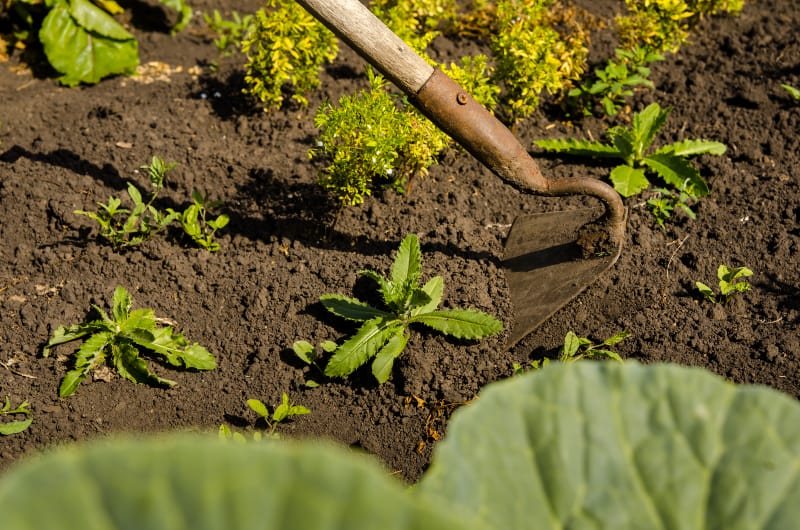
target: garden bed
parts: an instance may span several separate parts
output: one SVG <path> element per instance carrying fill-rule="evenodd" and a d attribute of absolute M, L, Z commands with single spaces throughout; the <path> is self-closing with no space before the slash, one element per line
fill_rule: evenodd
<path fill-rule="evenodd" d="M 174 37 L 147 27 L 147 13 L 134 12 L 134 31 L 139 38 L 141 59 L 151 69 L 137 78 L 113 78 L 94 86 L 69 89 L 33 75 L 14 58 L 0 66 L 0 238 L 0 397 L 30 401 L 35 420 L 26 432 L 1 438 L 0 467 L 46 446 L 118 432 L 181 430 L 249 429 L 256 418 L 244 402 L 253 397 L 275 406 L 284 392 L 313 412 L 279 427 L 284 436 L 328 437 L 373 453 L 409 482 L 419 478 L 452 409 L 472 399 L 485 384 L 512 375 L 513 366 L 556 354 L 568 330 L 600 341 L 625 329 L 631 336 L 615 348 L 626 359 L 700 366 L 738 383 L 759 383 L 800 397 L 799 276 L 800 213 L 797 170 L 800 165 L 800 108 L 779 85 L 800 86 L 800 16 L 791 1 L 747 2 L 740 16 L 706 19 L 691 43 L 653 67 L 654 90 L 641 91 L 631 103 L 636 111 L 652 101 L 674 108 L 657 143 L 697 137 L 726 143 L 725 156 L 699 158 L 698 164 L 712 191 L 695 206 L 696 221 L 679 215 L 659 229 L 640 196 L 629 199 L 628 231 L 621 258 L 609 272 L 512 350 L 504 349 L 504 335 L 476 342 L 461 342 L 423 331 L 415 331 L 389 382 L 378 387 L 367 368 L 349 379 L 327 381 L 317 388 L 305 388 L 308 371 L 290 352 L 294 340 L 340 340 L 354 329 L 326 312 L 318 302 L 323 293 L 363 296 L 371 286 L 356 273 L 365 268 L 387 272 L 400 240 L 412 232 L 421 238 L 424 279 L 441 274 L 445 283 L 445 306 L 478 308 L 513 326 L 513 313 L 500 263 L 504 235 L 515 215 L 581 207 L 585 198 L 548 199 L 518 194 L 462 151 L 450 150 L 425 179 L 416 180 L 408 197 L 387 191 L 341 213 L 333 229 L 329 228 L 335 205 L 315 182 L 320 166 L 308 161 L 307 151 L 314 143 L 313 113 L 320 103 L 367 86 L 359 58 L 345 47 L 306 109 L 291 106 L 266 114 L 242 93 L 241 57 L 220 58 L 201 16 Z M 154 371 L 179 383 L 169 390 L 133 384 L 118 377 L 85 383 L 68 399 L 58 399 L 58 386 L 68 367 L 69 345 L 43 359 L 41 349 L 58 325 L 85 322 L 93 302 L 105 309 L 117 284 L 128 288 L 138 307 L 149 307 L 217 356 L 217 370 L 185 373 L 154 365 Z M 123 194 L 129 180 L 144 188 L 148 179 L 140 168 L 155 155 L 176 163 L 159 205 L 185 208 L 195 187 L 224 202 L 232 223 L 219 236 L 222 248 L 216 255 L 195 247 L 178 232 L 168 232 L 126 252 L 115 252 L 100 240 L 91 221 L 72 212 Z M 536 138 L 570 136 L 601 138 L 609 123 L 593 118 L 567 124 L 554 106 L 545 105 L 515 130 L 526 146 Z M 715 284 L 718 265 L 750 266 L 752 289 L 723 307 L 700 299 L 693 282 Z M 610 167 L 541 155 L 533 149 L 545 176 L 607 175 Z M 195 9 L 255 11 L 258 2 L 198 3 Z M 600 34 L 592 45 L 592 61 L 608 58 L 614 45 Z M 461 45 L 442 39 L 434 43 L 433 53 L 444 59 Z M 587 8 L 606 16 L 622 2 L 585 2 Z"/>

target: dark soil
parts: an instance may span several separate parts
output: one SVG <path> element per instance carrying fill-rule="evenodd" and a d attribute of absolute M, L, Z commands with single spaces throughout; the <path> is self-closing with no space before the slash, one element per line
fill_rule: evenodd
<path fill-rule="evenodd" d="M 387 385 L 376 386 L 368 369 L 310 390 L 303 386 L 310 371 L 293 360 L 289 347 L 296 340 L 342 339 L 354 329 L 326 313 L 317 300 L 322 293 L 365 295 L 370 287 L 356 272 L 364 267 L 387 272 L 399 242 L 410 232 L 421 236 L 424 274 L 445 277 L 445 306 L 479 308 L 513 325 L 514 317 L 500 260 L 506 229 L 517 214 L 576 208 L 588 202 L 581 198 L 545 199 L 517 193 L 464 153 L 452 149 L 408 197 L 387 191 L 343 212 L 333 230 L 326 230 L 335 207 L 315 183 L 318 168 L 305 153 L 314 142 L 313 113 L 321 102 L 366 86 L 360 60 L 346 48 L 325 74 L 308 110 L 291 107 L 267 115 L 242 93 L 241 57 L 219 58 L 201 16 L 174 38 L 133 18 L 143 64 L 156 60 L 181 70 L 149 83 L 132 78 L 109 79 L 96 86 L 67 89 L 24 68 L 15 54 L 0 70 L 0 398 L 30 402 L 36 420 L 26 432 L 0 439 L 0 467 L 45 446 L 112 433 L 183 429 L 252 428 L 255 418 L 244 403 L 250 397 L 276 405 L 284 391 L 313 412 L 279 427 L 285 436 L 325 436 L 376 454 L 408 481 L 417 480 L 453 408 L 473 398 L 483 385 L 512 375 L 512 365 L 555 355 L 568 330 L 600 341 L 624 329 L 632 335 L 616 348 L 627 359 L 701 366 L 737 383 L 760 383 L 800 397 L 799 276 L 800 224 L 800 109 L 779 86 L 783 82 L 800 88 L 800 1 L 749 1 L 740 16 L 706 19 L 692 43 L 653 67 L 656 90 L 640 92 L 632 102 L 635 111 L 652 101 L 674 108 L 659 142 L 698 137 L 725 142 L 727 155 L 696 160 L 713 191 L 695 207 L 697 220 L 678 215 L 662 231 L 642 204 L 647 196 L 629 199 L 628 233 L 621 258 L 609 272 L 512 350 L 504 350 L 504 335 L 479 342 L 459 342 L 417 329 Z M 149 307 L 215 354 L 220 367 L 205 373 L 175 371 L 155 364 L 155 371 L 179 383 L 169 391 L 121 380 L 86 381 L 73 396 L 61 401 L 56 394 L 75 345 L 59 347 L 49 359 L 40 354 L 55 326 L 85 321 L 93 303 L 106 307 L 116 285 L 128 287 L 138 307 Z M 148 178 L 139 168 L 155 155 L 177 163 L 159 206 L 186 207 L 194 187 L 222 200 L 233 221 L 220 237 L 222 250 L 215 255 L 192 246 L 177 232 L 164 233 L 135 249 L 117 254 L 100 240 L 91 221 L 72 212 L 123 194 L 129 180 L 145 189 Z M 527 146 L 533 139 L 569 135 L 601 137 L 609 123 L 593 119 L 567 124 L 553 105 L 547 105 L 515 129 Z M 696 280 L 716 285 L 716 268 L 722 263 L 753 268 L 752 290 L 724 307 L 701 300 L 693 287 Z M 546 176 L 590 175 L 605 179 L 609 168 L 535 154 Z M 259 2 L 200 2 L 195 9 L 255 11 Z M 594 42 L 593 61 L 610 56 L 614 41 L 600 35 Z M 621 2 L 582 2 L 603 17 L 619 9 Z M 443 59 L 463 45 L 440 39 L 433 48 Z"/>

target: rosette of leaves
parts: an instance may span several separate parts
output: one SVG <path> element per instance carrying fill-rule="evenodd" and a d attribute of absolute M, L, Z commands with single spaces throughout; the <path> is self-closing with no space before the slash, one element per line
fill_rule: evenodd
<path fill-rule="evenodd" d="M 96 305 L 92 306 L 101 318 L 85 323 L 68 326 L 60 325 L 55 331 L 43 350 L 43 357 L 49 356 L 52 347 L 86 337 L 83 343 L 75 353 L 74 368 L 67 373 L 59 388 L 59 396 L 63 398 L 73 394 L 80 383 L 95 369 L 107 363 L 122 377 L 136 383 L 144 383 L 156 386 L 172 387 L 176 383 L 151 372 L 145 359 L 141 357 L 141 351 L 145 350 L 162 358 L 168 364 L 178 368 L 209 370 L 216 368 L 216 362 L 207 349 L 197 343 L 190 344 L 182 334 L 175 332 L 171 326 L 160 327 L 152 309 L 131 309 L 133 301 L 126 289 L 119 285 L 113 295 L 111 316 Z"/>
<path fill-rule="evenodd" d="M 503 324 L 493 317 L 480 311 L 455 309 L 447 310 L 436 310 L 442 300 L 444 285 L 442 276 L 436 276 L 423 285 L 419 285 L 421 273 L 421 252 L 417 236 L 412 234 L 406 237 L 401 244 L 391 269 L 389 279 L 370 269 L 359 272 L 377 282 L 385 308 L 379 309 L 354 298 L 333 294 L 322 295 L 321 300 L 324 307 L 334 314 L 346 319 L 362 323 L 356 334 L 337 347 L 325 369 L 325 375 L 331 377 L 342 377 L 350 374 L 373 358 L 372 373 L 381 385 L 389 379 L 395 358 L 401 355 L 407 345 L 409 325 L 417 323 L 458 339 L 477 339 L 500 333 L 503 329 Z"/>
<path fill-rule="evenodd" d="M 611 143 L 571 139 L 544 139 L 533 142 L 538 146 L 548 151 L 576 156 L 621 159 L 624 163 L 611 170 L 610 177 L 615 189 L 624 197 L 630 197 L 651 186 L 646 174 L 654 173 L 668 185 L 684 192 L 692 199 L 707 195 L 710 188 L 697 169 L 689 162 L 689 157 L 703 154 L 722 155 L 726 150 L 726 145 L 715 141 L 686 139 L 664 146 L 649 154 L 650 149 L 657 133 L 663 126 L 671 109 L 662 109 L 657 103 L 653 103 L 634 116 L 632 127 L 615 126 L 606 131 Z"/>
<path fill-rule="evenodd" d="M 18 27 L 16 34 L 23 40 L 34 41 L 38 39 L 41 43 L 48 61 L 53 68 L 61 74 L 59 81 L 69 87 L 84 83 L 93 84 L 110 75 L 131 74 L 139 63 L 137 39 L 112 17 L 123 12 L 123 8 L 113 0 L 100 0 L 93 2 L 86 0 L 11 0 L 9 6 L 13 14 L 12 23 Z M 181 0 L 162 0 L 163 4 L 179 12 L 179 18 L 172 29 L 173 33 L 183 29 L 191 19 L 191 8 Z"/>

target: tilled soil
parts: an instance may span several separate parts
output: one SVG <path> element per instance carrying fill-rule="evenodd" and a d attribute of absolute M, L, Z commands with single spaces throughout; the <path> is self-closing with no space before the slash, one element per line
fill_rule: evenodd
<path fill-rule="evenodd" d="M 279 427 L 284 436 L 328 437 L 375 454 L 409 482 L 419 478 L 452 410 L 473 398 L 483 385 L 512 375 L 512 366 L 555 355 L 568 330 L 600 341 L 624 329 L 632 335 L 615 348 L 625 359 L 701 366 L 737 383 L 759 383 L 800 397 L 798 310 L 800 107 L 778 85 L 800 85 L 800 1 L 748 2 L 740 16 L 706 19 L 692 43 L 653 67 L 654 90 L 641 91 L 631 102 L 635 111 L 654 101 L 674 109 L 657 143 L 697 137 L 726 143 L 726 155 L 696 160 L 712 191 L 695 206 L 696 221 L 679 214 L 661 230 L 643 205 L 648 195 L 628 199 L 628 230 L 621 258 L 609 272 L 510 351 L 504 348 L 504 335 L 477 342 L 460 342 L 416 328 L 388 383 L 378 387 L 367 369 L 309 390 L 303 383 L 315 374 L 294 359 L 289 346 L 296 340 L 341 340 L 355 329 L 325 312 L 318 300 L 324 292 L 368 297 L 372 286 L 356 273 L 366 268 L 387 272 L 399 242 L 410 232 L 421 237 L 424 277 L 444 276 L 445 306 L 478 308 L 514 325 L 514 315 L 500 262 L 505 234 L 515 215 L 580 207 L 591 202 L 580 198 L 545 199 L 522 194 L 507 186 L 464 152 L 451 149 L 407 197 L 390 191 L 370 197 L 363 206 L 345 209 L 329 229 L 335 206 L 315 182 L 320 166 L 308 161 L 307 152 L 316 139 L 312 115 L 321 102 L 367 86 L 360 59 L 345 48 L 325 73 L 308 109 L 289 106 L 267 114 L 242 93 L 242 57 L 220 58 L 199 13 L 186 31 L 173 36 L 135 26 L 143 65 L 155 60 L 171 67 L 157 75 L 109 79 L 95 86 L 67 89 L 22 67 L 16 55 L 0 67 L 0 374 L 0 397 L 29 401 L 36 420 L 26 432 L 0 439 L 0 469 L 24 455 L 51 445 L 118 432 L 215 429 L 224 423 L 239 431 L 252 428 L 256 418 L 244 403 L 250 397 L 276 405 L 283 391 L 313 412 Z M 57 391 L 75 344 L 60 347 L 44 359 L 41 350 L 56 326 L 86 321 L 93 303 L 106 307 L 117 284 L 128 288 L 138 307 L 149 307 L 215 354 L 219 367 L 211 372 L 183 372 L 152 364 L 156 372 L 179 383 L 169 390 L 133 384 L 119 377 L 85 382 L 71 398 L 58 399 Z M 215 254 L 193 247 L 179 232 L 169 231 L 131 250 L 116 253 L 99 239 L 91 221 L 72 212 L 123 194 L 128 181 L 146 189 L 147 177 L 139 168 L 155 155 L 176 163 L 158 206 L 185 208 L 195 187 L 224 202 L 232 221 L 220 235 L 221 251 Z M 568 123 L 554 105 L 547 104 L 514 130 L 527 146 L 536 138 L 571 136 L 600 138 L 609 123 L 594 118 Z M 721 263 L 752 268 L 752 289 L 723 307 L 700 299 L 694 281 L 716 285 L 716 269 Z M 607 176 L 609 167 L 547 156 L 532 148 L 545 176 Z M 195 9 L 253 12 L 258 2 L 233 1 L 215 4 L 196 2 Z M 433 49 L 440 59 L 459 53 L 465 43 L 438 39 Z M 614 41 L 599 36 L 591 56 L 597 62 L 610 55 Z M 581 2 L 607 18 L 622 2 Z"/>

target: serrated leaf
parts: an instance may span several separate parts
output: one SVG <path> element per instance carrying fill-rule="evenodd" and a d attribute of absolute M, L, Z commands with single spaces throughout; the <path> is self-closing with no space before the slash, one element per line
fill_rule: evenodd
<path fill-rule="evenodd" d="M 320 301 L 327 310 L 336 315 L 349 320 L 358 321 L 367 321 L 379 317 L 388 317 L 390 314 L 375 308 L 357 299 L 335 294 L 325 294 L 320 297 Z"/>
<path fill-rule="evenodd" d="M 394 360 L 401 355 L 405 348 L 408 341 L 408 337 L 403 332 L 392 336 L 383 348 L 377 353 L 372 365 L 372 373 L 380 384 L 386 383 L 391 374 Z"/>
<path fill-rule="evenodd" d="M 324 372 L 327 377 L 342 377 L 350 374 L 365 363 L 379 351 L 394 334 L 402 332 L 402 325 L 396 320 L 380 317 L 365 322 L 355 335 L 339 346 L 329 361 Z"/>
<path fill-rule="evenodd" d="M 726 152 L 726 145 L 715 141 L 686 139 L 663 147 L 657 150 L 655 154 L 662 153 L 671 153 L 677 156 L 686 157 L 704 154 L 708 154 L 717 156 L 722 155 Z"/>
<path fill-rule="evenodd" d="M 617 148 L 613 146 L 594 141 L 588 141 L 569 138 L 565 139 L 543 139 L 532 142 L 539 147 L 548 151 L 577 156 L 587 156 L 599 158 L 622 158 L 623 156 Z"/>
<path fill-rule="evenodd" d="M 432 312 L 418 315 L 411 318 L 408 322 L 417 322 L 443 333 L 461 339 L 474 339 L 481 338 L 499 333 L 503 330 L 502 322 L 483 312 L 472 310 L 453 309 Z"/>
<path fill-rule="evenodd" d="M 440 275 L 430 279 L 421 289 L 428 295 L 429 301 L 420 307 L 414 308 L 411 313 L 411 316 L 434 311 L 440 304 L 443 296 L 444 284 L 443 278 Z"/>
<path fill-rule="evenodd" d="M 177 382 L 167 379 L 161 378 L 150 371 L 146 361 L 140 357 L 140 352 L 131 343 L 121 342 L 111 346 L 113 364 L 119 375 L 128 380 L 135 383 L 169 387 L 174 386 Z"/>
<path fill-rule="evenodd" d="M 95 323 L 81 324 L 70 326 L 59 325 L 44 348 L 42 353 L 43 357 L 48 357 L 50 353 L 50 349 L 55 346 L 76 340 L 88 334 L 95 333 L 105 330 L 105 326 Z"/>
<path fill-rule="evenodd" d="M 418 237 L 414 234 L 409 234 L 401 243 L 391 269 L 391 283 L 397 287 L 405 284 L 409 282 L 414 283 L 419 277 L 421 273 L 421 251 Z"/>
<path fill-rule="evenodd" d="M 709 191 L 708 185 L 690 161 L 668 152 L 660 152 L 648 156 L 642 161 L 646 166 L 657 173 L 665 182 L 679 190 L 685 189 L 692 197 L 698 197 L 707 195 Z"/>
<path fill-rule="evenodd" d="M 269 413 L 268 409 L 264 403 L 259 400 L 255 399 L 247 399 L 246 403 L 250 409 L 260 416 L 265 418 L 269 418 Z"/>
<path fill-rule="evenodd" d="M 127 313 L 127 317 L 121 319 L 115 315 L 115 318 L 120 326 L 120 331 L 124 332 L 136 330 L 139 331 L 152 333 L 156 328 L 156 321 L 154 313 L 151 309 L 137 309 Z"/>
<path fill-rule="evenodd" d="M 636 148 L 638 140 L 632 131 L 619 126 L 617 127 L 612 127 L 608 132 L 613 144 L 620 154 L 620 157 L 624 159 L 628 165 L 631 165 L 640 158 Z"/>
<path fill-rule="evenodd" d="M 133 302 L 131 297 L 127 290 L 123 286 L 118 286 L 113 293 L 112 302 L 112 312 L 114 321 L 118 324 L 120 324 L 128 318 L 130 309 Z"/>
<path fill-rule="evenodd" d="M 616 167 L 611 171 L 610 176 L 614 189 L 624 197 L 629 197 L 637 194 L 643 191 L 649 187 L 650 183 L 645 176 L 645 172 L 641 169 L 626 165 L 621 165 Z"/>
<path fill-rule="evenodd" d="M 668 107 L 662 110 L 657 103 L 652 103 L 639 113 L 634 114 L 633 122 L 634 148 L 638 160 L 643 158 L 658 132 L 663 126 L 671 110 Z"/>

